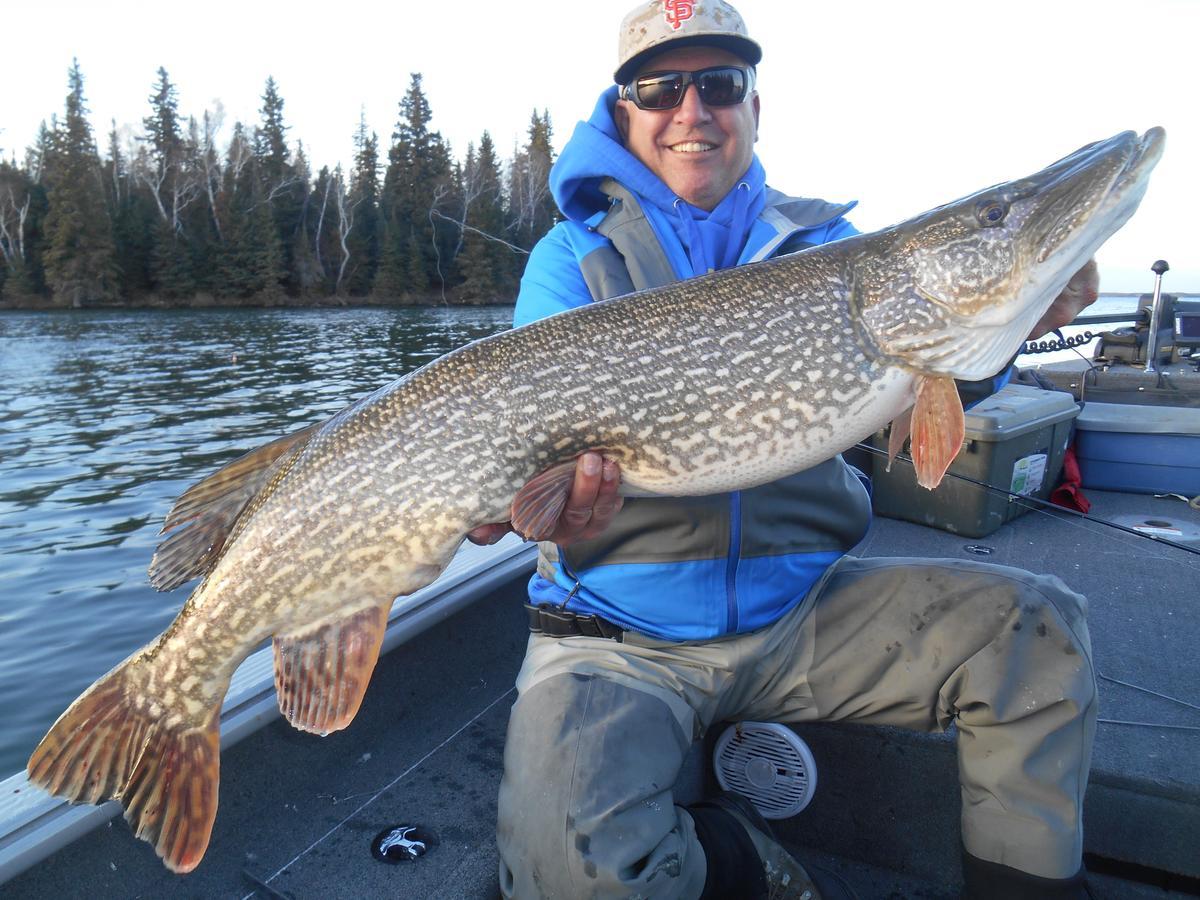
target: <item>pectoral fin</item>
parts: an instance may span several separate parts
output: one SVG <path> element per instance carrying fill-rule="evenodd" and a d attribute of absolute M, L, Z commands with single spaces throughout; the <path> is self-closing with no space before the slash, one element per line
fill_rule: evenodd
<path fill-rule="evenodd" d="M 949 466 L 961 448 L 965 434 L 964 410 L 954 380 L 949 377 L 920 376 L 917 381 L 917 400 L 911 415 L 911 451 L 918 484 L 931 490 L 939 484 Z"/>
<path fill-rule="evenodd" d="M 885 471 L 890 473 L 892 464 L 897 456 L 902 450 L 905 442 L 910 437 L 912 420 L 912 408 L 910 407 L 892 421 L 889 433 L 888 454 L 888 461 Z"/>
<path fill-rule="evenodd" d="M 274 637 L 275 680 L 280 711 L 297 729 L 323 735 L 347 727 L 358 711 L 377 660 L 391 604 L 390 599 L 387 603 L 363 609 L 344 618 Z"/>
<path fill-rule="evenodd" d="M 574 481 L 577 460 L 573 459 L 548 468 L 530 479 L 517 494 L 511 505 L 511 523 L 514 530 L 527 540 L 538 541 L 548 539 L 564 509 Z"/>

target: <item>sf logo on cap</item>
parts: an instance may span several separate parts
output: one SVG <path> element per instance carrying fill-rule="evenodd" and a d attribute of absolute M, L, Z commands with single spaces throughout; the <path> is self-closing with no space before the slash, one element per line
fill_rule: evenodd
<path fill-rule="evenodd" d="M 674 29 L 678 30 L 684 21 L 692 17 L 693 13 L 693 0 L 663 0 L 664 20 Z"/>

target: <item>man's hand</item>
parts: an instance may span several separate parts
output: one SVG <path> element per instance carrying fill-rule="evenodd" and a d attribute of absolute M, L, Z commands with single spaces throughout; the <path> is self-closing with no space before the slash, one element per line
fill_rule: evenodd
<path fill-rule="evenodd" d="M 1072 322 L 1080 312 L 1095 301 L 1099 294 L 1099 274 L 1095 260 L 1091 259 L 1072 277 L 1066 286 L 1043 315 L 1026 339 L 1033 340 Z"/>
<path fill-rule="evenodd" d="M 555 528 L 548 539 L 561 546 L 596 537 L 606 529 L 623 504 L 623 498 L 617 494 L 620 481 L 619 467 L 616 462 L 604 459 L 599 453 L 587 452 L 579 457 L 571 490 L 564 509 Z M 468 533 L 467 538 L 476 544 L 485 545 L 495 543 L 511 530 L 511 524 L 504 522 L 479 526 Z"/>

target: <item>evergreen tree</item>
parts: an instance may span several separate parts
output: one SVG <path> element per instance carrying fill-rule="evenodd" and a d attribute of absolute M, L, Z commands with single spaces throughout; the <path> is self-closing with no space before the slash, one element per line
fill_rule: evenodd
<path fill-rule="evenodd" d="M 183 176 L 188 188 L 188 202 L 180 215 L 181 247 L 187 255 L 187 269 L 189 276 L 189 300 L 200 293 L 209 293 L 213 290 L 214 264 L 219 245 L 219 236 L 212 209 L 220 183 L 219 175 L 220 167 L 215 153 L 213 129 L 206 110 L 202 124 L 194 117 L 189 117 L 185 143 L 185 154 Z"/>
<path fill-rule="evenodd" d="M 262 98 L 263 104 L 260 110 L 261 124 L 255 129 L 254 144 L 254 155 L 258 162 L 265 183 L 274 186 L 289 180 L 293 173 L 289 164 L 286 135 L 288 128 L 284 123 L 283 114 L 284 102 L 272 77 L 268 77 Z"/>
<path fill-rule="evenodd" d="M 387 193 L 385 184 L 383 225 L 380 243 L 380 262 L 376 277 L 373 282 L 372 294 L 379 302 L 390 303 L 403 296 L 407 288 L 406 273 L 407 249 L 408 234 L 400 231 L 393 217 L 394 212 L 386 202 Z"/>
<path fill-rule="evenodd" d="M 332 293 L 339 254 L 336 245 L 337 236 L 334 226 L 337 184 L 334 176 L 327 167 L 322 167 L 313 184 L 305 220 L 304 230 L 311 242 L 313 260 L 320 278 L 321 286 L 325 293 Z"/>
<path fill-rule="evenodd" d="M 199 184 L 190 163 L 195 150 L 185 138 L 181 128 L 176 90 L 164 68 L 160 67 L 154 93 L 149 97 L 152 113 L 142 121 L 146 136 L 147 153 L 140 163 L 140 176 L 155 203 L 160 219 L 152 230 L 148 258 L 153 288 L 167 299 L 186 299 L 193 295 L 196 288 L 188 239 L 184 226 L 185 211 L 199 193 Z"/>
<path fill-rule="evenodd" d="M 464 230 L 463 244 L 459 259 L 460 271 L 464 281 L 461 294 L 464 298 L 486 302 L 497 302 L 511 299 L 515 286 L 513 252 L 500 241 L 504 232 L 504 205 L 500 166 L 490 134 L 483 131 L 477 157 L 470 149 L 463 170 L 464 196 L 468 201 L 464 207 L 464 224 L 471 228 Z"/>
<path fill-rule="evenodd" d="M 280 246 L 283 250 L 284 282 L 289 293 L 300 294 L 311 274 L 308 265 L 295 257 L 298 244 L 308 189 L 305 176 L 288 160 L 287 135 L 288 127 L 284 124 L 283 113 L 284 102 L 273 79 L 269 77 L 262 97 L 261 122 L 255 131 L 254 154 L 261 192 L 268 202 Z"/>
<path fill-rule="evenodd" d="M 239 123 L 225 149 L 217 145 L 221 111 L 198 120 L 180 114 L 178 92 L 164 67 L 157 70 L 137 145 L 113 125 L 104 161 L 95 147 L 84 103 L 82 78 L 77 63 L 71 70 L 65 116 L 43 125 L 23 164 L 0 163 L 0 288 L 7 299 L 45 294 L 61 305 L 86 305 L 122 296 L 133 303 L 150 296 L 187 302 L 207 291 L 233 302 L 277 304 L 294 297 L 328 294 L 418 302 L 447 287 L 468 303 L 512 298 L 524 259 L 503 242 L 530 248 L 556 220 L 546 178 L 554 156 L 549 113 L 534 110 L 525 142 L 504 167 L 486 130 L 460 163 L 432 124 L 432 109 L 416 72 L 402 98 L 385 165 L 377 136 L 367 130 L 364 114 L 354 136 L 354 162 L 345 176 L 340 166 L 322 168 L 314 180 L 302 142 L 291 155 L 283 101 L 274 79 L 267 79 L 258 124 L 249 131 Z"/>
<path fill-rule="evenodd" d="M 429 129 L 432 113 L 422 88 L 422 75 L 413 72 L 409 89 L 400 105 L 400 116 L 389 153 L 389 162 L 380 203 L 384 224 L 384 239 L 376 291 L 390 297 L 406 295 L 412 298 L 426 293 L 430 287 L 445 280 L 446 272 L 444 263 L 455 239 L 454 229 L 435 225 L 432 211 L 448 200 L 451 189 L 449 149 L 439 133 Z"/>
<path fill-rule="evenodd" d="M 156 160 L 160 162 L 167 171 L 167 177 L 172 177 L 182 155 L 183 146 L 182 133 L 179 120 L 177 93 L 175 86 L 171 84 L 167 71 L 161 66 L 157 71 L 158 81 L 149 99 L 152 109 L 151 115 L 142 120 L 147 142 L 151 148 Z"/>
<path fill-rule="evenodd" d="M 53 165 L 46 173 L 50 191 L 46 224 L 47 248 L 45 258 L 47 280 L 57 306 L 81 307 L 116 298 L 117 272 L 111 224 L 105 204 L 98 153 L 86 115 L 83 92 L 83 79 L 77 61 L 73 61 L 69 76 L 70 90 L 66 99 L 65 121 L 56 139 Z"/>
<path fill-rule="evenodd" d="M 130 170 L 130 162 L 121 149 L 115 121 L 109 135 L 109 158 L 105 165 L 107 203 L 113 225 L 114 249 L 115 258 L 122 275 L 120 286 L 122 296 L 129 298 L 146 294 L 151 288 L 150 259 L 153 250 L 153 232 L 156 216 L 151 203 L 147 203 Z"/>
<path fill-rule="evenodd" d="M 466 156 L 462 163 L 455 161 L 452 167 L 452 178 L 456 187 L 455 196 L 457 202 L 458 239 L 454 249 L 454 255 L 457 263 L 462 264 L 461 256 L 467 229 L 466 222 L 480 192 L 478 162 L 474 142 L 468 141 Z"/>
<path fill-rule="evenodd" d="M 195 144 L 195 169 L 200 201 L 194 205 L 189 231 L 193 236 L 193 269 L 197 292 L 217 293 L 223 238 L 221 227 L 221 212 L 224 201 L 223 193 L 224 187 L 223 166 L 216 139 L 222 117 L 222 111 L 219 102 L 215 112 L 205 111 L 198 126 Z"/>
<path fill-rule="evenodd" d="M 554 158 L 552 143 L 552 129 L 548 110 L 539 115 L 535 108 L 531 117 L 526 145 L 515 154 L 511 167 L 509 193 L 510 200 L 509 227 L 515 243 L 529 251 L 557 220 L 557 209 L 549 189 L 548 177 Z"/>
<path fill-rule="evenodd" d="M 35 144 L 27 150 L 22 171 L 29 188 L 29 208 L 24 224 L 23 254 L 24 258 L 23 272 L 11 271 L 7 286 L 8 296 L 44 297 L 50 292 L 46 282 L 44 258 L 46 246 L 45 223 L 49 208 L 49 201 L 46 174 L 47 161 L 53 164 L 55 157 L 57 122 L 52 117 L 52 127 L 48 128 L 45 123 L 41 123 Z"/>
<path fill-rule="evenodd" d="M 151 244 L 148 261 L 152 277 L 153 288 L 166 300 L 186 300 L 194 296 L 196 287 L 193 275 L 191 252 L 188 238 L 181 232 L 171 227 L 169 223 L 157 221 L 151 232 Z"/>
<path fill-rule="evenodd" d="M 271 213 L 270 205 L 262 187 L 263 181 L 242 124 L 236 123 L 228 152 L 222 195 L 221 230 L 224 238 L 218 264 L 219 276 L 217 292 L 222 296 L 272 304 L 280 302 L 283 297 L 282 281 L 285 275 L 283 249 Z"/>
<path fill-rule="evenodd" d="M 340 296 L 345 295 L 345 279 L 348 262 L 349 249 L 346 239 L 354 230 L 354 212 L 348 201 L 348 189 L 340 164 L 332 172 L 324 166 L 314 183 L 306 229 L 311 236 L 314 259 L 319 269 L 325 294 Z"/>
<path fill-rule="evenodd" d="M 351 173 L 347 209 L 353 213 L 353 227 L 345 238 L 350 255 L 345 275 L 345 289 L 352 296 L 365 296 L 372 292 L 380 263 L 381 229 L 378 139 L 375 133 L 367 133 L 365 113 L 360 113 L 360 123 L 354 139 L 355 150 L 354 165 Z"/>
<path fill-rule="evenodd" d="M 428 271 L 428 262 L 424 238 L 428 235 L 426 229 L 418 227 L 415 221 L 410 228 L 407 244 L 408 254 L 405 264 L 406 280 L 406 293 L 409 300 L 417 299 L 427 294 L 431 286 Z"/>
<path fill-rule="evenodd" d="M 251 252 L 249 245 L 249 201 L 241 195 L 252 193 L 248 171 L 252 150 L 242 122 L 235 122 L 230 142 L 226 151 L 221 188 L 217 193 L 216 217 L 222 238 L 216 261 L 217 274 L 214 289 L 217 296 L 229 298 L 246 298 L 251 292 L 247 271 Z"/>
<path fill-rule="evenodd" d="M 248 237 L 253 252 L 250 258 L 251 298 L 268 305 L 278 305 L 286 299 L 284 284 L 287 276 L 286 257 L 269 201 L 259 193 L 250 211 Z"/>
<path fill-rule="evenodd" d="M 27 151 L 26 168 L 33 180 L 49 190 L 59 156 L 59 129 L 56 115 L 52 116 L 50 127 L 43 121 L 40 126 L 35 144 Z"/>
<path fill-rule="evenodd" d="M 321 238 L 318 231 L 323 230 L 324 222 L 318 224 L 320 199 L 315 204 L 307 158 L 301 142 L 297 148 L 294 170 L 294 174 L 299 187 L 300 206 L 288 256 L 290 260 L 290 282 L 295 285 L 302 297 L 320 291 L 327 274 L 323 270 L 317 245 Z"/>

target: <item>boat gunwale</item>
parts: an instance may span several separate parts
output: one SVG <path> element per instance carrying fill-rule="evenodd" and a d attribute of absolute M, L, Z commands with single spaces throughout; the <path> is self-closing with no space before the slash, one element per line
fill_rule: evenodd
<path fill-rule="evenodd" d="M 466 543 L 436 581 L 413 594 L 396 599 L 389 614 L 381 655 L 424 632 L 527 570 L 532 572 L 536 559 L 536 547 L 511 534 L 492 546 L 481 547 Z M 121 814 L 122 806 L 115 800 L 100 804 L 76 804 L 51 795 L 29 783 L 26 773 L 20 772 L 0 781 L 0 886 L 52 854 Z M 269 643 L 248 657 L 235 673 L 223 705 L 221 715 L 221 747 L 223 751 L 280 717 L 275 689 L 273 649 Z"/>

